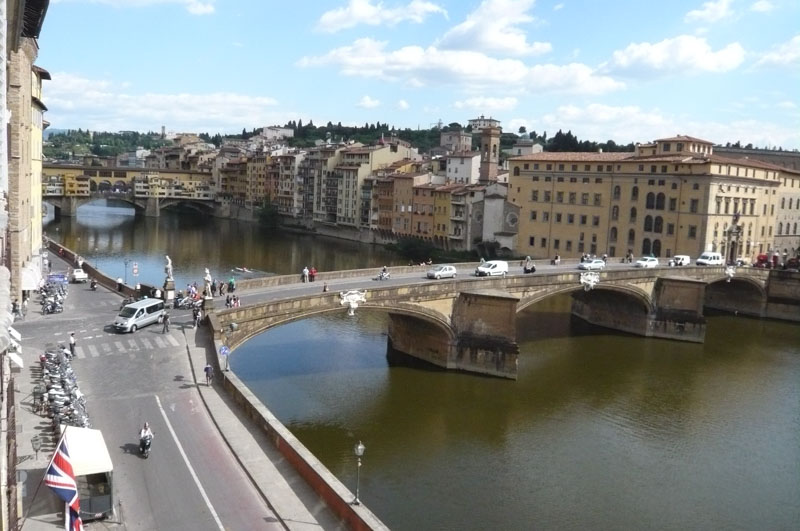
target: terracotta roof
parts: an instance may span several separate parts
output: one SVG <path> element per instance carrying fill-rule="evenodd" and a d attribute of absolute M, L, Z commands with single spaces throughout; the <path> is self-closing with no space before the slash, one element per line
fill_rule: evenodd
<path fill-rule="evenodd" d="M 711 155 L 709 159 L 711 162 L 716 163 L 736 165 L 778 171 L 786 173 L 800 174 L 800 170 L 795 170 L 760 160 L 747 158 L 732 158 L 715 155 Z"/>
<path fill-rule="evenodd" d="M 712 142 L 694 137 L 683 135 L 678 135 L 676 136 L 667 138 L 663 138 L 655 140 L 655 142 L 691 142 L 702 143 L 706 144 L 713 145 L 713 142 Z"/>
<path fill-rule="evenodd" d="M 616 161 L 634 157 L 634 153 L 630 152 L 539 152 L 510 158 L 509 160 L 516 161 L 540 161 L 563 162 L 599 162 Z"/>

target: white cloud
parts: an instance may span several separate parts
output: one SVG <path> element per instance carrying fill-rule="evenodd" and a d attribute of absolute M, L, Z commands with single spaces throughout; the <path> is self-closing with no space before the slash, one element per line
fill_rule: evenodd
<path fill-rule="evenodd" d="M 101 4 L 119 8 L 133 8 L 146 7 L 159 4 L 179 4 L 184 6 L 189 13 L 196 15 L 212 14 L 215 10 L 214 4 L 216 0 L 52 0 L 56 3 L 80 3 L 78 2 Z"/>
<path fill-rule="evenodd" d="M 406 110 L 410 108 L 410 107 L 409 103 L 405 100 L 402 99 L 397 102 L 397 108 L 401 110 Z"/>
<path fill-rule="evenodd" d="M 757 12 L 768 12 L 772 11 L 775 7 L 773 3 L 768 0 L 758 0 L 751 5 L 750 10 Z"/>
<path fill-rule="evenodd" d="M 556 4 L 553 6 L 553 10 L 556 11 L 560 10 L 564 8 L 565 4 L 563 2 L 561 3 Z"/>
<path fill-rule="evenodd" d="M 372 98 L 368 95 L 364 95 L 361 99 L 356 105 L 359 107 L 368 109 L 377 107 L 380 105 L 380 101 Z"/>
<path fill-rule="evenodd" d="M 687 35 L 682 35 L 655 43 L 632 43 L 624 49 L 613 52 L 612 60 L 603 67 L 611 72 L 648 73 L 653 71 L 672 72 L 700 71 L 717 72 L 726 72 L 736 68 L 744 61 L 745 51 L 739 43 L 732 43 L 721 49 L 713 51 L 705 38 Z"/>
<path fill-rule="evenodd" d="M 785 100 L 777 103 L 777 107 L 784 109 L 793 109 L 797 108 L 797 106 L 794 102 L 787 100 Z"/>
<path fill-rule="evenodd" d="M 800 62 L 800 35 L 796 35 L 787 42 L 774 46 L 771 51 L 764 53 L 758 61 L 757 65 L 771 65 L 786 66 Z"/>
<path fill-rule="evenodd" d="M 299 114 L 288 108 L 280 113 L 274 110 L 277 105 L 276 99 L 228 92 L 167 94 L 161 93 L 134 93 L 130 87 L 104 80 L 90 79 L 66 73 L 60 72 L 52 74 L 53 81 L 48 83 L 45 95 L 45 102 L 49 109 L 47 117 L 54 128 L 66 127 L 108 131 L 129 130 L 157 130 L 163 124 L 174 130 L 225 132 L 237 132 L 245 125 L 255 127 L 270 123 L 284 123 Z"/>
<path fill-rule="evenodd" d="M 431 2 L 422 0 L 413 0 L 409 3 L 392 8 L 386 6 L 380 1 L 373 5 L 373 0 L 349 0 L 348 5 L 324 12 L 317 23 L 317 30 L 325 32 L 335 32 L 362 24 L 377 26 L 384 25 L 392 26 L 405 21 L 420 23 L 429 15 L 438 13 L 447 16 L 447 11 L 440 6 Z"/>
<path fill-rule="evenodd" d="M 703 3 L 701 8 L 689 11 L 683 19 L 687 22 L 695 22 L 697 21 L 710 23 L 719 21 L 732 15 L 730 7 L 732 0 L 717 0 Z"/>
<path fill-rule="evenodd" d="M 465 21 L 448 30 L 445 35 L 434 45 L 442 49 L 453 50 L 464 50 L 494 52 L 511 55 L 536 55 L 550 52 L 552 48 L 551 43 L 541 42 L 529 43 L 525 32 L 519 28 L 520 25 L 533 22 L 534 18 L 526 13 L 533 7 L 534 0 L 484 0 L 477 9 L 468 15 Z"/>
<path fill-rule="evenodd" d="M 489 97 L 473 97 L 465 100 L 457 101 L 453 104 L 456 109 L 469 109 L 479 111 L 507 111 L 515 108 L 518 102 L 517 98 L 513 97 L 505 97 L 501 98 Z"/>
<path fill-rule="evenodd" d="M 297 64 L 302 67 L 333 65 L 344 75 L 380 79 L 403 83 L 416 87 L 431 85 L 457 85 L 465 90 L 495 89 L 499 84 L 506 88 L 516 88 L 533 91 L 559 91 L 573 93 L 600 93 L 623 88 L 624 84 L 606 75 L 600 75 L 593 69 L 583 64 L 575 63 L 564 65 L 545 64 L 529 66 L 517 59 L 496 59 L 479 52 L 460 50 L 441 50 L 435 47 L 408 46 L 392 51 L 386 51 L 386 43 L 367 38 L 356 40 L 352 45 L 336 48 L 324 55 L 315 57 L 303 57 Z"/>

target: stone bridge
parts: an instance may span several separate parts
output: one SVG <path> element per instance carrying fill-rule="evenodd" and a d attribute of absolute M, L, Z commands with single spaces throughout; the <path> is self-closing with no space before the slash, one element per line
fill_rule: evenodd
<path fill-rule="evenodd" d="M 389 337 L 394 348 L 444 368 L 515 378 L 517 370 L 516 313 L 553 295 L 568 293 L 572 295 L 572 313 L 592 324 L 643 336 L 697 342 L 703 342 L 705 333 L 704 307 L 761 317 L 800 321 L 800 273 L 750 268 L 690 267 L 606 270 L 600 273 L 592 286 L 580 283 L 581 273 L 574 270 L 490 278 L 470 278 L 442 281 L 420 281 L 400 286 L 379 285 L 366 291 L 365 299 L 356 311 L 377 310 L 389 313 Z M 231 348 L 274 326 L 326 312 L 345 311 L 338 292 L 329 292 L 270 301 L 211 313 L 211 321 L 218 339 L 222 330 L 229 330 L 227 341 Z M 239 329 L 230 333 L 230 323 L 236 323 Z M 280 277 L 272 277 L 277 284 L 283 284 Z"/>
<path fill-rule="evenodd" d="M 126 203 L 134 207 L 137 215 L 143 214 L 149 217 L 158 217 L 162 209 L 178 205 L 196 210 L 203 214 L 212 214 L 216 206 L 213 199 L 207 199 L 172 197 L 136 197 L 131 193 L 117 193 L 109 191 L 96 191 L 87 196 L 72 196 L 62 195 L 52 196 L 44 195 L 42 200 L 55 208 L 55 213 L 57 217 L 62 215 L 72 217 L 77 215 L 77 209 L 81 206 L 101 199 L 118 201 Z"/>

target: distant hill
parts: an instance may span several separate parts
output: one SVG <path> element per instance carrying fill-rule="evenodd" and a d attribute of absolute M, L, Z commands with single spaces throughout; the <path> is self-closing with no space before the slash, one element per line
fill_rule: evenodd
<path fill-rule="evenodd" d="M 48 140 L 48 139 L 51 135 L 64 133 L 68 130 L 66 129 L 54 129 L 48 128 L 43 131 L 43 140 Z"/>

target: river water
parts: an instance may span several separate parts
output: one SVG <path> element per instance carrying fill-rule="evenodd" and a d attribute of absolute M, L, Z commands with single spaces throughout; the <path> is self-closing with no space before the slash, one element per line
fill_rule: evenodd
<path fill-rule="evenodd" d="M 517 319 L 520 348 L 518 381 L 511 381 L 445 372 L 419 364 L 387 348 L 386 315 L 359 309 L 353 318 L 340 311 L 278 327 L 241 345 L 231 358 L 232 368 L 292 432 L 345 484 L 355 489 L 356 464 L 352 449 L 359 439 L 365 444 L 359 498 L 393 529 L 796 529 L 800 527 L 800 325 L 724 315 L 709 315 L 706 342 L 700 345 L 642 338 L 605 331 L 570 318 L 568 297 L 553 297 L 529 308 Z M 251 225 L 163 216 L 157 220 L 122 220 L 100 210 L 45 227 L 49 235 L 76 244 L 91 261 L 96 241 L 102 269 L 123 268 L 120 257 L 132 253 L 160 279 L 164 253 L 172 255 L 177 273 L 199 273 L 207 263 L 223 272 L 236 264 L 288 274 L 312 259 L 318 269 L 369 267 L 385 262 L 403 263 L 380 249 L 309 237 L 260 235 Z"/>

